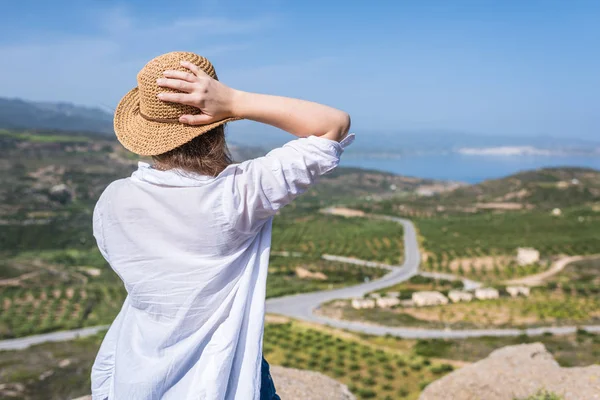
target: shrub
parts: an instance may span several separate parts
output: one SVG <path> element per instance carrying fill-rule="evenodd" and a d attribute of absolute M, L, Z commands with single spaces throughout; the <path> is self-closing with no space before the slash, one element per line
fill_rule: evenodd
<path fill-rule="evenodd" d="M 452 365 L 444 363 L 444 364 L 433 366 L 430 369 L 431 372 L 435 374 L 441 374 L 451 372 L 455 369 Z"/>
<path fill-rule="evenodd" d="M 362 399 L 368 399 L 375 398 L 377 395 L 375 391 L 371 389 L 359 389 L 357 395 Z"/>
<path fill-rule="evenodd" d="M 376 381 L 373 377 L 368 377 L 363 379 L 363 383 L 368 386 L 372 386 L 376 385 L 377 382 Z"/>
<path fill-rule="evenodd" d="M 422 368 L 423 367 L 419 364 L 413 364 L 409 367 L 413 370 L 416 371 L 420 371 Z"/>
<path fill-rule="evenodd" d="M 398 367 L 402 367 L 406 366 L 406 362 L 402 359 L 398 359 L 396 362 L 396 364 Z"/>
<path fill-rule="evenodd" d="M 419 384 L 419 387 L 421 391 L 425 389 L 431 382 L 426 380 L 425 381 L 421 381 Z"/>
<path fill-rule="evenodd" d="M 562 400 L 562 397 L 559 396 L 553 393 L 548 392 L 544 390 L 545 391 L 540 391 L 534 395 L 528 397 L 523 399 L 514 399 L 517 400 Z"/>

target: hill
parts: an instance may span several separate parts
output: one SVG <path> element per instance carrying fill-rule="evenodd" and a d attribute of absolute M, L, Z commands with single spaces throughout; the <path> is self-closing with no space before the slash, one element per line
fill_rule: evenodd
<path fill-rule="evenodd" d="M 52 102 L 35 102 L 18 99 L 0 98 L 0 128 L 24 130 L 51 130 L 95 132 L 105 134 L 113 134 L 112 114 L 101 109 L 75 105 L 70 103 Z"/>
<path fill-rule="evenodd" d="M 0 248 L 15 251 L 49 249 L 59 247 L 88 247 L 94 243 L 90 231 L 90 212 L 100 194 L 111 181 L 128 176 L 134 171 L 140 158 L 124 149 L 112 136 L 104 136 L 91 133 L 56 131 L 23 132 L 0 129 L 0 148 L 3 152 L 3 158 L 0 163 Z M 336 202 L 348 201 L 366 196 L 389 196 L 401 193 L 410 193 L 424 185 L 431 185 L 433 181 L 398 176 L 381 172 L 342 168 L 323 178 L 321 183 L 285 210 L 288 215 L 307 214 Z M 235 160 L 241 160 L 261 155 L 265 151 L 255 148 L 240 148 L 233 145 L 231 149 Z M 446 187 L 440 183 L 439 188 Z"/>
<path fill-rule="evenodd" d="M 587 168 L 562 167 L 564 168 L 547 168 L 521 172 L 504 178 L 489 180 L 473 185 L 461 185 L 453 189 L 433 194 L 418 190 L 411 197 L 391 198 L 375 203 L 355 205 L 365 211 L 420 217 L 429 217 L 437 215 L 495 213 L 535 210 L 547 212 L 555 209 L 576 208 L 596 211 L 600 209 L 600 171 Z"/>
<path fill-rule="evenodd" d="M 584 168 L 548 168 L 518 173 L 505 178 L 486 181 L 480 184 L 458 188 L 444 196 L 444 202 L 457 203 L 474 202 L 481 203 L 512 203 L 519 204 L 525 207 L 536 207 L 543 208 L 576 206 L 592 202 L 600 201 L 600 171 Z"/>

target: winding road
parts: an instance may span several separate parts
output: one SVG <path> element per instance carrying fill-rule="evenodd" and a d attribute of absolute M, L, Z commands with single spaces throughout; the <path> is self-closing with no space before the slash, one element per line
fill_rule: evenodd
<path fill-rule="evenodd" d="M 342 329 L 374 335 L 390 335 L 407 338 L 440 338 L 444 339 L 478 337 L 485 336 L 517 336 L 522 334 L 533 335 L 538 335 L 548 332 L 559 335 L 575 333 L 578 327 L 572 326 L 556 327 L 546 327 L 523 329 L 487 329 L 459 330 L 389 327 L 354 321 L 339 320 L 317 315 L 313 312 L 323 303 L 337 299 L 346 299 L 360 297 L 369 292 L 385 288 L 402 282 L 419 273 L 420 256 L 415 227 L 411 221 L 400 218 L 388 216 L 369 216 L 375 218 L 396 222 L 402 225 L 404 229 L 405 258 L 403 264 L 398 266 L 390 266 L 391 271 L 382 278 L 366 283 L 338 289 L 294 295 L 271 299 L 267 300 L 267 312 Z M 429 273 L 421 273 L 426 276 L 435 276 L 448 279 L 457 279 L 452 275 Z M 481 285 L 477 282 L 464 280 L 466 288 L 473 289 Z M 600 326 L 579 326 L 589 332 L 600 332 Z"/>
<path fill-rule="evenodd" d="M 453 339 L 488 336 L 517 336 L 522 334 L 539 335 L 547 332 L 558 335 L 575 333 L 579 327 L 591 332 L 600 333 L 600 325 L 584 326 L 545 327 L 524 329 L 496 329 L 462 330 L 389 327 L 354 321 L 337 320 L 318 315 L 313 312 L 323 303 L 333 300 L 360 297 L 369 292 L 385 288 L 407 280 L 419 273 L 420 255 L 415 227 L 410 220 L 389 216 L 380 216 L 370 215 L 369 218 L 391 221 L 401 224 L 404 229 L 405 258 L 402 265 L 388 265 L 345 257 L 324 254 L 325 259 L 390 269 L 389 273 L 379 279 L 353 286 L 337 289 L 301 294 L 269 299 L 266 303 L 266 313 L 277 314 L 310 322 L 317 323 L 351 331 L 375 335 L 389 335 L 406 338 L 425 339 L 430 338 Z M 0 350 L 20 350 L 36 344 L 51 341 L 64 341 L 92 335 L 106 329 L 109 326 L 97 326 L 67 331 L 61 331 L 38 335 L 0 341 Z M 449 279 L 462 279 L 452 275 L 422 272 L 421 275 Z M 466 289 L 473 289 L 480 286 L 480 283 L 463 279 Z"/>

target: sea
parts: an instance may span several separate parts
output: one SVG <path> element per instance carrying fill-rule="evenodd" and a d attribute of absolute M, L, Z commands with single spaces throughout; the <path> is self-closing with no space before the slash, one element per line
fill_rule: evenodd
<path fill-rule="evenodd" d="M 502 155 L 478 155 L 454 153 L 430 154 L 420 154 L 384 157 L 356 154 L 348 152 L 342 156 L 341 166 L 361 168 L 389 172 L 401 175 L 442 180 L 458 181 L 473 184 L 486 180 L 500 178 L 522 171 L 550 167 L 586 167 L 600 170 L 600 156 L 548 155 L 520 155 L 516 156 Z"/>

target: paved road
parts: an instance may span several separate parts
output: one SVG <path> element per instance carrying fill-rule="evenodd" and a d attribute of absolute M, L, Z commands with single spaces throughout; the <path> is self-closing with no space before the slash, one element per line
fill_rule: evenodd
<path fill-rule="evenodd" d="M 326 323 L 335 326 L 343 322 L 332 320 L 314 315 L 312 311 L 322 303 L 336 299 L 345 299 L 357 297 L 361 297 L 365 294 L 374 290 L 382 289 L 404 281 L 417 274 L 420 261 L 420 257 L 414 225 L 408 220 L 392 217 L 383 216 L 378 218 L 397 222 L 403 226 L 404 230 L 405 251 L 404 264 L 397 266 L 391 266 L 391 272 L 379 279 L 353 286 L 337 289 L 282 297 L 267 300 L 267 312 L 284 315 L 313 322 Z"/>
<path fill-rule="evenodd" d="M 31 336 L 21 338 L 4 340 L 0 341 L 0 350 L 17 350 L 24 349 L 32 345 L 47 342 L 52 342 L 65 341 L 93 335 L 108 328 L 107 324 L 102 326 L 97 326 L 67 331 L 59 331 L 50 333 Z"/>
<path fill-rule="evenodd" d="M 549 327 L 533 328 L 524 330 L 512 329 L 460 330 L 429 329 L 379 326 L 356 321 L 348 321 L 336 320 L 316 315 L 312 312 L 323 303 L 336 299 L 346 299 L 356 297 L 360 297 L 369 292 L 391 286 L 402 282 L 419 273 L 420 256 L 415 228 L 411 221 L 404 219 L 388 216 L 374 216 L 374 218 L 396 222 L 402 225 L 404 229 L 405 255 L 404 264 L 392 266 L 344 257 L 327 255 L 326 259 L 387 268 L 391 271 L 380 279 L 354 286 L 343 288 L 276 298 L 267 300 L 267 312 L 331 326 L 342 329 L 376 335 L 390 335 L 408 338 L 463 338 L 487 336 L 516 336 L 521 334 L 538 335 L 547 332 L 559 335 L 574 333 L 578 327 Z M 14 350 L 23 349 L 29 346 L 49 341 L 64 341 L 95 334 L 108 328 L 108 326 L 98 326 L 68 331 L 62 331 L 16 339 L 0 340 L 0 350 Z M 452 275 L 433 273 L 421 273 L 426 276 L 435 276 L 447 279 L 461 279 Z M 586 331 L 600 333 L 600 326 L 580 326 Z M 478 282 L 463 280 L 467 288 L 474 288 L 480 286 Z"/>
<path fill-rule="evenodd" d="M 550 269 L 539 274 L 531 275 L 516 279 L 507 281 L 506 280 L 505 284 L 534 286 L 543 284 L 543 281 L 552 276 L 557 274 L 563 270 L 566 266 L 572 263 L 593 257 L 597 257 L 595 256 L 572 256 L 564 257 L 554 262 Z"/>
<path fill-rule="evenodd" d="M 408 338 L 463 338 L 487 336 L 517 336 L 522 334 L 537 335 L 547 332 L 559 335 L 574 333 L 578 327 L 545 327 L 522 330 L 516 329 L 455 330 L 443 329 L 430 329 L 395 327 L 382 326 L 355 321 L 343 321 L 315 315 L 313 311 L 323 303 L 336 299 L 344 299 L 360 297 L 371 291 L 385 288 L 402 282 L 417 274 L 420 261 L 420 255 L 414 226 L 410 220 L 387 216 L 380 216 L 376 218 L 392 221 L 399 223 L 404 227 L 405 259 L 402 266 L 391 266 L 391 272 L 380 279 L 354 286 L 339 289 L 281 297 L 267 300 L 267 312 L 277 314 L 347 330 L 375 335 L 390 335 Z M 581 326 L 591 332 L 600 332 L 600 326 Z M 428 277 L 434 275 L 449 279 L 457 279 L 451 275 L 427 273 Z M 479 286 L 479 282 L 468 281 L 464 283 L 471 289 Z"/>

